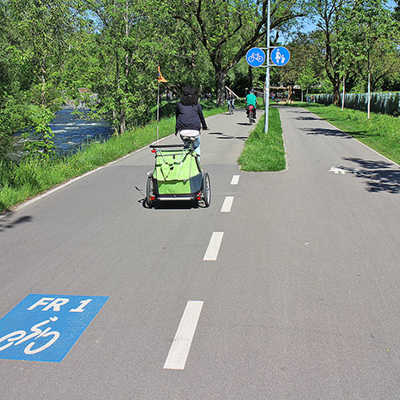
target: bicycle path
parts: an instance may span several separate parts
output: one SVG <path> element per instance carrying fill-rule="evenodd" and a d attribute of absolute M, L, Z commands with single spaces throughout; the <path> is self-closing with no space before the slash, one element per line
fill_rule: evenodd
<path fill-rule="evenodd" d="M 23 399 L 186 399 L 394 399 L 399 391 L 399 289 L 398 251 L 400 238 L 398 224 L 398 167 L 307 111 L 295 108 L 280 108 L 288 159 L 288 170 L 277 173 L 243 173 L 235 164 L 249 130 L 243 113 L 215 116 L 206 120 L 211 130 L 202 137 L 202 164 L 210 173 L 213 196 L 211 208 L 205 209 L 189 208 L 183 205 L 149 210 L 142 207 L 133 185 L 144 186 L 146 172 L 152 167 L 153 157 L 149 151 L 139 152 L 72 185 L 16 213 L 0 234 L 2 252 L 0 289 L 3 295 L 0 310 L 1 317 L 29 293 L 110 297 L 61 363 L 38 363 L 0 359 L 0 370 L 5 381 L 14 383 L 3 388 L 4 397 Z M 233 197 L 230 212 L 221 212 L 226 197 Z M 205 260 L 209 247 L 214 259 Z"/>
<path fill-rule="evenodd" d="M 126 398 L 134 394 L 134 398 L 145 398 L 152 385 L 147 388 L 147 382 L 157 382 L 158 373 L 165 373 L 163 366 L 185 304 L 194 297 L 201 298 L 201 293 L 194 293 L 193 286 L 213 280 L 214 270 L 202 276 L 204 252 L 214 228 L 225 193 L 232 193 L 231 183 L 232 175 L 239 172 L 236 162 L 250 130 L 243 111 L 230 116 L 222 115 L 207 118 L 210 129 L 202 135 L 202 163 L 212 176 L 213 203 L 209 209 L 193 208 L 186 203 L 152 209 L 145 209 L 141 202 L 144 196 L 135 190 L 135 185 L 144 188 L 147 173 L 154 164 L 154 157 L 147 148 L 94 173 L 22 209 L 0 222 L 1 272 L 0 288 L 3 300 L 0 304 L 0 313 L 2 317 L 29 294 L 40 294 L 46 297 L 84 296 L 90 298 L 97 296 L 108 296 L 107 302 L 60 363 L 55 363 L 8 360 L 0 359 L 0 369 L 3 377 L 13 383 L 3 390 L 6 398 L 83 398 L 92 399 Z M 70 333 L 57 327 L 61 318 L 50 326 L 55 331 L 60 331 L 62 337 Z M 22 320 L 19 328 L 28 332 L 32 326 Z M 172 136 L 162 143 L 180 143 L 179 139 Z M 165 397 L 165 389 L 155 396 Z M 23 343 L 14 347 L 23 350 Z M 44 306 L 35 309 L 44 310 Z"/>

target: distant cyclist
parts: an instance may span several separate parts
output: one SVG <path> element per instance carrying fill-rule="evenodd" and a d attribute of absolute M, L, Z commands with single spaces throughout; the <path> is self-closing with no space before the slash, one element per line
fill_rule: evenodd
<path fill-rule="evenodd" d="M 234 108 L 234 106 L 235 98 L 233 94 L 229 89 L 227 92 L 226 100 L 227 98 L 228 110 L 229 114 L 233 114 Z"/>
<path fill-rule="evenodd" d="M 252 105 L 254 109 L 254 118 L 256 117 L 256 113 L 257 99 L 253 89 L 251 89 L 249 93 L 246 97 L 246 105 L 247 117 L 249 114 L 249 106 L 251 106 Z"/>

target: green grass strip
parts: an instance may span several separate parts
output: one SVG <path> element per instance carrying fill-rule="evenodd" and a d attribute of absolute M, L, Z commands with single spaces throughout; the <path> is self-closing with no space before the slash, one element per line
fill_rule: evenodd
<path fill-rule="evenodd" d="M 400 163 L 400 118 L 383 114 L 371 113 L 371 118 L 367 120 L 367 113 L 359 110 L 345 109 L 343 111 L 338 107 L 333 105 L 327 106 L 316 104 L 300 103 L 297 105 L 303 107 L 331 123 L 331 124 L 382 154 L 396 163 Z"/>
<path fill-rule="evenodd" d="M 249 137 L 246 141 L 244 149 L 239 159 L 239 163 L 242 170 L 247 171 L 279 171 L 286 168 L 285 150 L 282 135 L 282 131 L 279 110 L 271 107 L 269 110 L 269 131 L 267 135 L 264 133 L 265 115 L 260 119 L 255 128 L 251 133 Z"/>
<path fill-rule="evenodd" d="M 123 135 L 113 136 L 104 143 L 92 143 L 83 147 L 82 150 L 73 155 L 66 158 L 46 161 L 34 160 L 27 160 L 10 169 L 9 165 L 5 166 L 0 165 L 0 212 L 8 209 L 53 187 L 117 159 L 149 144 L 156 140 L 157 122 L 152 122 L 146 126 L 126 131 Z M 159 128 L 159 137 L 162 138 L 172 134 L 175 130 L 175 117 L 160 119 Z M 204 108 L 204 116 L 207 117 L 227 111 L 226 107 Z"/>

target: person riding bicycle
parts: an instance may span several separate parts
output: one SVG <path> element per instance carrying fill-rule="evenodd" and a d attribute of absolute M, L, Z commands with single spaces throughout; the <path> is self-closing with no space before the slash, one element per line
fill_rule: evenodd
<path fill-rule="evenodd" d="M 249 110 L 250 106 L 253 106 L 254 118 L 256 117 L 256 113 L 257 99 L 253 89 L 251 89 L 249 93 L 246 97 L 246 107 L 247 117 L 249 114 Z"/>
<path fill-rule="evenodd" d="M 187 145 L 188 141 L 193 141 L 193 147 L 198 155 L 200 155 L 200 131 L 201 127 L 205 130 L 209 129 L 205 121 L 201 106 L 198 102 L 197 90 L 191 87 L 185 87 L 183 90 L 183 94 L 180 101 L 176 106 L 176 122 L 175 135 L 179 134 L 179 135 L 183 142 Z"/>
<path fill-rule="evenodd" d="M 228 112 L 232 114 L 235 107 L 234 106 L 235 97 L 234 97 L 233 93 L 229 90 L 227 90 L 227 94 L 226 98 L 228 106 Z"/>

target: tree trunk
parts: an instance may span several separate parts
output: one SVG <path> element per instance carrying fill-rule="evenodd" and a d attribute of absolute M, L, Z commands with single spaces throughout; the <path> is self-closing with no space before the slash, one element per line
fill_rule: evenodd
<path fill-rule="evenodd" d="M 290 85 L 288 89 L 288 103 L 291 104 L 293 103 L 293 86 Z"/>
<path fill-rule="evenodd" d="M 44 107 L 46 106 L 46 72 L 44 64 L 44 62 L 42 62 L 41 69 L 41 106 Z"/>
<path fill-rule="evenodd" d="M 253 71 L 251 66 L 249 65 L 248 64 L 248 69 L 249 85 L 249 90 L 253 88 Z"/>
<path fill-rule="evenodd" d="M 120 114 L 119 129 L 119 133 L 122 134 L 125 132 L 126 128 L 126 116 L 125 107 L 123 104 L 121 110 Z"/>
<path fill-rule="evenodd" d="M 120 87 L 120 72 L 119 59 L 117 49 L 114 50 L 115 62 L 115 80 L 116 94 L 114 98 L 115 109 L 116 111 L 116 116 L 117 116 L 116 120 L 118 124 L 116 127 L 115 132 L 118 136 L 120 134 L 121 124 L 121 108 Z"/>
<path fill-rule="evenodd" d="M 337 106 L 339 105 L 340 99 L 340 81 L 338 76 L 336 75 L 335 74 L 335 79 L 333 83 L 333 92 L 334 90 L 333 97 L 333 104 Z"/>
<path fill-rule="evenodd" d="M 216 69 L 216 95 L 217 103 L 219 106 L 223 105 L 224 101 L 224 96 L 225 80 L 226 72 L 221 70 L 217 71 Z"/>
<path fill-rule="evenodd" d="M 119 130 L 120 134 L 124 134 L 126 127 L 126 105 L 124 101 L 120 101 L 120 117 Z M 128 78 L 130 69 L 129 60 L 129 52 L 125 49 L 125 66 L 123 88 L 123 92 L 126 93 L 128 92 Z M 128 38 L 129 36 L 129 15 L 128 0 L 126 0 L 125 5 L 125 12 L 124 16 L 125 28 L 125 37 Z"/>

